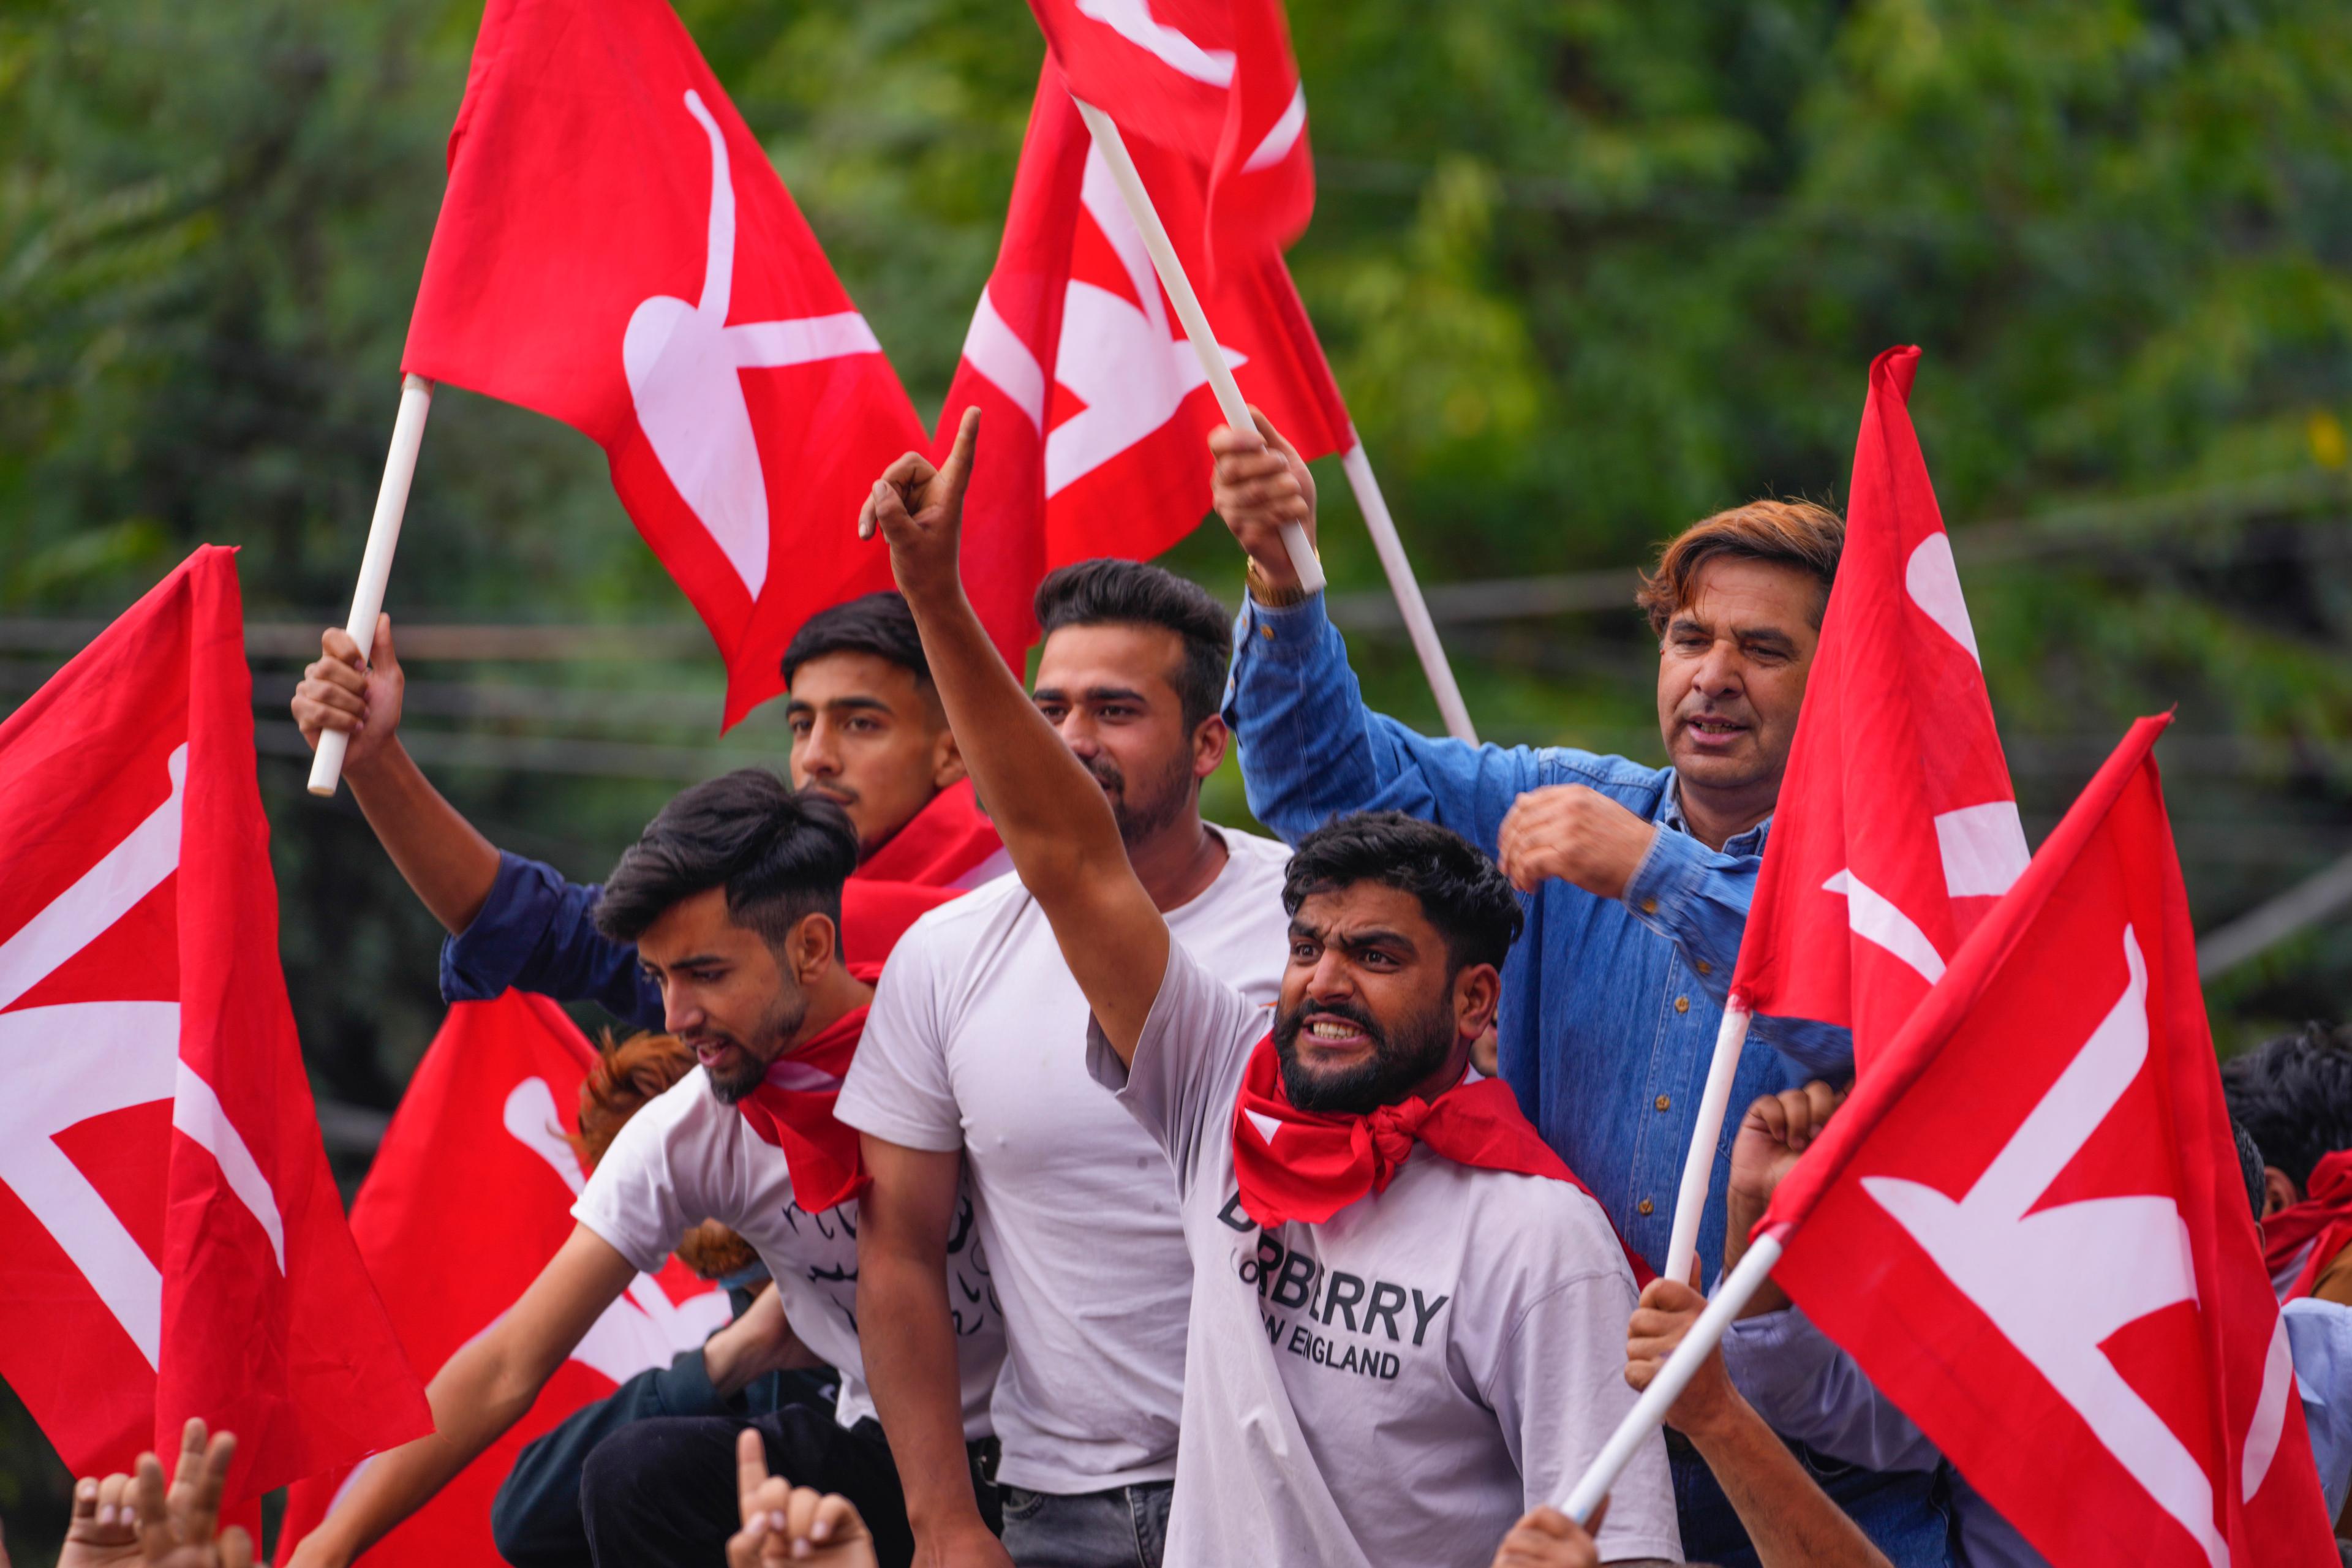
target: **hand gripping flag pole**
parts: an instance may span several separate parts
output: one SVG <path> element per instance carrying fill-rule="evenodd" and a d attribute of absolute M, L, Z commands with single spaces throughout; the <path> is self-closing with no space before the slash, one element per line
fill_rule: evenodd
<path fill-rule="evenodd" d="M 1254 422 L 1188 278 L 1115 122 L 1098 108 L 1074 97 L 1074 100 L 1144 241 L 1160 283 L 1166 290 L 1212 387 L 1226 424 L 1236 431 L 1255 429 Z M 1307 593 L 1321 592 L 1327 581 L 1302 525 L 1287 521 L 1280 528 L 1293 564 Z"/>
<path fill-rule="evenodd" d="M 382 608 L 432 397 L 433 383 L 414 374 L 404 375 L 402 395 L 346 629 L 364 658 L 372 647 L 374 630 Z M 350 739 L 346 731 L 321 730 L 308 785 L 312 795 L 331 796 L 337 789 Z"/>
<path fill-rule="evenodd" d="M 1706 1357 L 1714 1352 L 1730 1323 L 1768 1279 L 1783 1248 L 1777 1231 L 1758 1237 L 1587 1468 L 1561 1507 L 1561 1510 L 1585 1526 L 1631 1458 L 1657 1429 Z"/>

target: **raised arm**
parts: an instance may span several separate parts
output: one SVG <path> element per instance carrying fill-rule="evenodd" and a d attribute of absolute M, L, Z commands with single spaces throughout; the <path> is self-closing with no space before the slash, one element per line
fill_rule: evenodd
<path fill-rule="evenodd" d="M 366 818 L 403 876 L 438 921 L 454 935 L 464 932 L 482 909 L 499 869 L 499 851 L 428 782 L 401 742 L 397 732 L 405 689 L 387 616 L 381 616 L 368 658 L 342 628 L 330 628 L 321 635 L 322 656 L 307 668 L 290 705 L 301 734 L 315 750 L 321 731 L 331 729 L 352 736 L 343 774 Z"/>
<path fill-rule="evenodd" d="M 294 1568 L 342 1568 L 420 1508 L 527 1413 L 548 1380 L 638 1271 L 614 1247 L 580 1226 L 506 1316 L 451 1356 L 426 1387 L 436 1429 L 432 1434 L 375 1456 L 350 1484 L 329 1516 L 300 1543 L 293 1558 Z"/>
<path fill-rule="evenodd" d="M 1225 717 L 1236 733 L 1248 803 L 1261 821 L 1292 842 L 1336 815 L 1361 809 L 1397 809 L 1451 828 L 1493 853 L 1502 817 L 1520 793 L 1541 783 L 1538 752 L 1426 736 L 1366 708 L 1339 634 L 1325 616 L 1323 596 L 1301 595 L 1278 530 L 1284 521 L 1299 521 L 1313 534 L 1315 497 L 1312 475 L 1281 435 L 1259 414 L 1255 430 L 1219 428 L 1211 434 L 1213 504 L 1250 561 L 1247 597 L 1238 620 Z"/>
<path fill-rule="evenodd" d="M 958 566 L 961 504 L 976 447 L 979 415 L 968 409 L 944 467 L 936 469 L 918 453 L 902 457 L 877 480 L 858 524 L 863 537 L 878 528 L 888 542 L 894 573 L 917 622 L 931 672 L 966 763 L 1023 882 L 1047 916 L 1066 961 L 1104 1034 L 1123 1061 L 1129 1061 L 1166 971 L 1170 940 L 1165 922 L 1133 871 L 1103 790 L 1041 715 L 994 647 L 965 595 Z"/>

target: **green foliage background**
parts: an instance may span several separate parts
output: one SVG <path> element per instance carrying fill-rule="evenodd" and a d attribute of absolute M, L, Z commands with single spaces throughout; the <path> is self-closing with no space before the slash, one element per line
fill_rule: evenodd
<path fill-rule="evenodd" d="M 2200 927 L 2210 929 L 2352 848 L 2352 601 L 2345 433 L 2352 395 L 2352 11 L 2333 0 L 1294 0 L 1322 194 L 1293 268 L 1427 581 L 1627 566 L 1684 521 L 1762 492 L 1843 498 L 1869 356 L 1895 341 L 1925 346 L 1914 409 L 1960 561 L 2031 829 L 2043 831 L 2132 715 L 2178 704 L 2182 721 L 2162 751 Z M 340 622 L 388 432 L 399 346 L 441 189 L 441 150 L 480 10 L 478 1 L 12 0 L 0 7 L 0 618 L 113 614 L 202 540 L 236 544 L 252 618 Z M 681 0 L 680 8 L 927 414 L 937 408 L 993 250 L 1042 47 L 1017 0 Z M 390 602 L 396 619 L 681 622 L 688 614 L 614 502 L 600 456 L 583 437 L 523 412 L 447 392 L 435 413 Z M 323 1095 L 387 1108 L 436 1022 L 433 930 L 349 807 L 304 798 L 297 761 L 265 757 L 297 1013 Z M 1644 639 L 1630 610 L 1454 630 L 1469 705 L 1489 737 L 1656 753 Z M 593 876 L 672 787 L 666 782 L 453 765 L 434 771 L 496 839 Z M 2221 979 L 2209 994 L 2225 1050 L 2292 1019 L 2345 1011 L 2352 935 L 2332 921 Z M 589 731 L 625 711 L 684 745 L 710 746 L 719 682 L 710 662 L 530 672 Z M 37 1542 L 58 1514 L 54 1473 L 16 1415 L 0 1505 Z M 1357 655 L 1376 702 L 1433 728 L 1434 711 L 1402 645 L 1360 637 Z M 1325 476 L 1327 553 L 1341 586 L 1380 583 L 1336 469 Z M 1173 558 L 1230 598 L 1235 563 L 1213 522 Z M 257 668 L 265 749 L 282 743 L 290 660 Z M 56 658 L 0 657 L 0 708 L 30 691 Z M 759 718 L 709 758 L 782 754 L 781 727 Z M 446 696 L 454 733 L 536 729 Z M 1238 782 L 1223 776 L 1215 805 L 1240 818 Z M 451 691 L 499 670 L 440 671 Z"/>

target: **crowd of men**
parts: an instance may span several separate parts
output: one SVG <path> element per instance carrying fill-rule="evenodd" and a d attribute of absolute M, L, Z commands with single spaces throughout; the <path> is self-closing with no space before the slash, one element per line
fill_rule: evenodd
<path fill-rule="evenodd" d="M 1584 1527 L 1554 1511 L 1704 1304 L 1692 1282 L 1653 1278 L 1843 539 L 1838 517 L 1807 502 L 1758 501 L 1696 521 L 1666 543 L 1639 597 L 1657 638 L 1662 769 L 1587 752 L 1433 740 L 1365 708 L 1340 635 L 1293 573 L 1279 525 L 1315 521 L 1313 476 L 1270 426 L 1213 438 L 1216 506 L 1247 558 L 1247 601 L 1234 622 L 1202 588 L 1150 565 L 1101 559 L 1055 571 L 1036 595 L 1044 643 L 1025 692 L 964 600 L 957 558 L 961 488 L 982 447 L 972 415 L 940 468 L 910 454 L 878 479 L 860 527 L 884 537 L 899 586 L 814 617 L 786 652 L 792 778 L 745 770 L 683 791 L 595 888 L 493 847 L 436 792 L 400 743 L 401 678 L 388 622 L 367 652 L 330 630 L 292 704 L 305 734 L 351 733 L 344 777 L 399 869 L 448 931 L 440 978 L 452 1001 L 523 989 L 599 1004 L 656 1037 L 611 1050 L 589 1093 L 606 1121 L 571 1237 L 511 1310 L 444 1364 L 428 1389 L 436 1431 L 369 1462 L 294 1555 L 299 1568 L 338 1568 L 364 1552 L 503 1434 L 630 1279 L 717 1224 L 730 1283 L 769 1282 L 702 1351 L 646 1373 L 527 1448 L 500 1493 L 495 1533 L 516 1568 L 817 1562 L 1003 1568 L 1622 1563 L 2011 1564 L 2041 1560 L 1785 1299 L 1759 1299 Z M 2333 1511 L 2343 1511 L 2352 1425 L 2329 1380 L 2352 1349 L 2352 1047 L 2317 1029 L 2231 1063 L 2228 1079 Z M 1851 1076 L 1841 1031 L 1758 1017 L 1700 1229 L 1700 1271 L 1717 1279 Z M 76 1540 L 133 1530 L 164 1494 L 121 1478 L 85 1484 Z M 1235 746 L 1253 812 L 1281 841 L 1204 822 L 1200 787 Z"/>

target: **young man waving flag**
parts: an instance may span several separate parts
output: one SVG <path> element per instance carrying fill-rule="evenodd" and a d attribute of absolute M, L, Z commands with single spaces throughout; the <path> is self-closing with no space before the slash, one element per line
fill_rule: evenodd
<path fill-rule="evenodd" d="M 1483 1563 L 1524 1510 L 1565 1489 L 1629 1405 L 1618 1329 L 1634 1305 L 1633 1274 L 1598 1206 L 1535 1134 L 1503 1086 L 1468 1071 L 1468 1047 L 1493 1017 L 1500 963 L 1521 924 L 1517 900 L 1496 868 L 1455 834 L 1392 814 L 1357 814 L 1307 837 L 1292 862 L 1283 897 L 1291 918 L 1289 959 L 1272 1020 L 1181 949 L 1129 863 L 1109 804 L 1001 661 L 963 594 L 957 565 L 961 503 L 979 426 L 969 414 L 942 470 L 910 454 L 884 474 L 862 526 L 881 528 L 976 783 L 999 808 L 999 830 L 1093 1010 L 1088 1067 L 1169 1153 L 1194 1273 L 1177 1477 L 1165 1562 L 1173 1568 L 1247 1562 Z M 1599 1543 L 1603 1562 L 1680 1560 L 1662 1444 L 1653 1444 L 1622 1480 Z"/>

